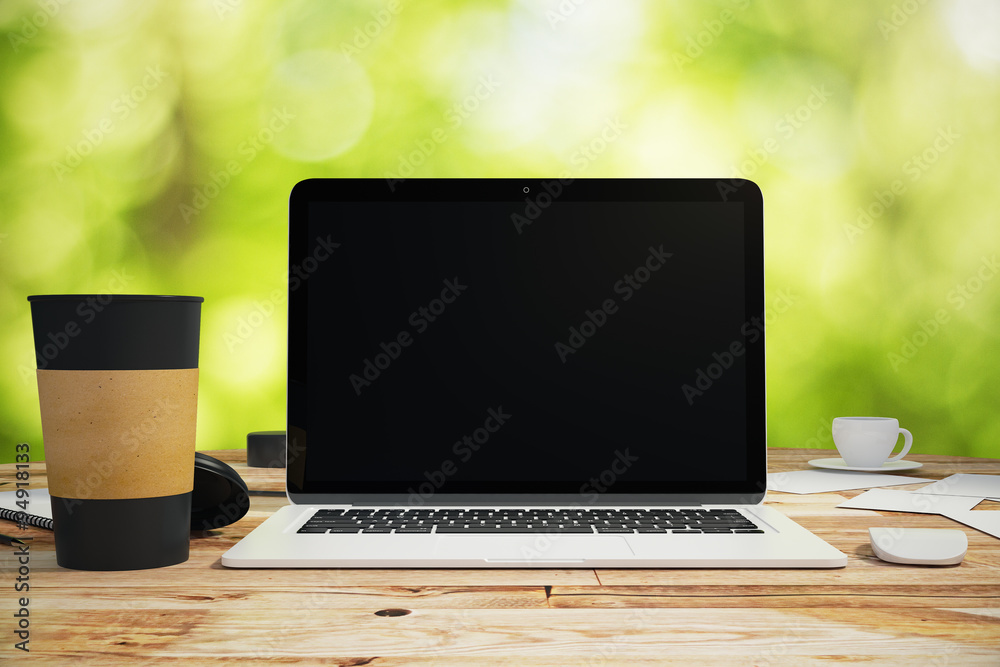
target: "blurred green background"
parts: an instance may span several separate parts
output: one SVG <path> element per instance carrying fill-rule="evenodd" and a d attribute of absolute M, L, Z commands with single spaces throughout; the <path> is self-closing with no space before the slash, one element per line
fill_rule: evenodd
<path fill-rule="evenodd" d="M 247 431 L 284 429 L 287 195 L 296 181 L 310 177 L 549 177 L 568 170 L 575 177 L 747 177 L 759 183 L 765 196 L 768 327 L 767 355 L 769 444 L 831 448 L 830 423 L 835 415 L 894 415 L 915 434 L 913 452 L 1000 457 L 999 216 L 1000 3 L 984 0 L 904 0 L 858 3 L 719 0 L 715 2 L 563 0 L 541 1 L 149 1 L 4 0 L 0 13 L 0 461 L 12 461 L 15 442 L 30 442 L 33 461 L 43 457 L 27 294 L 71 292 L 204 295 L 198 449 L 242 447 Z"/>

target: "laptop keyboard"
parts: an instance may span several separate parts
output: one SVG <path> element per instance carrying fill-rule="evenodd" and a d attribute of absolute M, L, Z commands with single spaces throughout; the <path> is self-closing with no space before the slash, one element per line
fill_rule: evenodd
<path fill-rule="evenodd" d="M 763 533 L 763 531 L 736 509 L 591 509 L 476 509 L 318 509 L 297 533 L 372 533 L 503 534 L 526 533 L 613 533 L 617 534 L 640 533 L 702 534 L 709 533 Z"/>

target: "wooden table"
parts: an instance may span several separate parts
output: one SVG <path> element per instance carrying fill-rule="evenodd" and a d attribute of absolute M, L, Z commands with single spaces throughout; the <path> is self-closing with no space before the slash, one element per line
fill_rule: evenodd
<path fill-rule="evenodd" d="M 1000 665 L 1000 540 L 940 516 L 838 509 L 834 506 L 861 491 L 804 495 L 771 492 L 766 501 L 850 556 L 847 568 L 831 570 L 235 570 L 221 567 L 220 555 L 287 500 L 280 496 L 253 496 L 250 514 L 234 525 L 192 538 L 190 561 L 167 569 L 124 572 L 68 571 L 56 566 L 51 532 L 35 529 L 21 532 L 13 523 L 0 521 L 0 532 L 30 537 L 30 592 L 14 593 L 17 566 L 10 547 L 2 547 L 0 658 L 14 664 L 143 664 L 164 662 L 204 665 L 263 662 L 360 665 L 439 664 L 578 665 L 647 664 L 796 665 L 868 659 L 867 665 Z M 960 528 L 969 536 L 969 551 L 962 565 L 940 568 L 888 564 L 873 557 L 866 528 L 876 525 Z M 913 454 L 925 466 L 914 473 L 937 480 L 955 472 L 1000 474 L 1000 461 Z M 234 466 L 254 491 L 283 490 L 283 470 L 247 469 L 243 450 L 208 452 Z M 770 471 L 806 469 L 808 459 L 830 455 L 830 450 L 770 450 Z M 30 654 L 13 649 L 17 598 L 30 595 Z M 44 463 L 32 463 L 30 486 L 45 487 Z M 12 489 L 13 464 L 0 466 L 0 489 Z"/>

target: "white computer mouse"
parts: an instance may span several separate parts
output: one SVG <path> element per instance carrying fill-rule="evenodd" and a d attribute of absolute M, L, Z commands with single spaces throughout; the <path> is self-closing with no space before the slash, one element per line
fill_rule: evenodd
<path fill-rule="evenodd" d="M 872 548 L 877 557 L 887 562 L 926 565 L 949 565 L 961 563 L 967 551 L 968 543 L 966 534 L 962 530 L 947 529 L 901 528 L 873 527 L 869 531 Z"/>

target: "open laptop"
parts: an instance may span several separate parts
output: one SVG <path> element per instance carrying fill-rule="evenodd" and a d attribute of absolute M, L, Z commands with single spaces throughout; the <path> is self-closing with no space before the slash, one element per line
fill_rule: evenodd
<path fill-rule="evenodd" d="M 223 555 L 225 567 L 465 568 L 844 567 L 847 556 L 762 502 L 766 488 L 763 238 L 763 202 L 758 186 L 746 180 L 656 179 L 410 179 L 406 181 L 317 179 L 296 184 L 290 199 L 287 492 L 290 502 Z"/>

